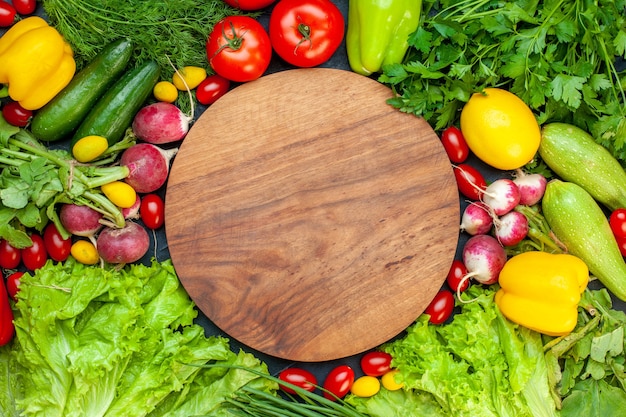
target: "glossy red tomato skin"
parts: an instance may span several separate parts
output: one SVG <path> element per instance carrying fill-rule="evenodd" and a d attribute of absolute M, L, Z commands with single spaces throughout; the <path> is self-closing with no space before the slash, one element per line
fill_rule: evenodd
<path fill-rule="evenodd" d="M 24 272 L 20 271 L 16 271 L 11 274 L 7 277 L 6 282 L 7 291 L 9 295 L 13 300 L 13 301 L 17 301 L 17 294 L 19 290 L 19 286 L 21 277 L 23 276 Z"/>
<path fill-rule="evenodd" d="M 29 247 L 21 249 L 21 253 L 22 261 L 25 267 L 29 270 L 34 271 L 42 267 L 46 263 L 48 256 L 43 238 L 38 234 L 35 233 L 30 236 L 32 241 L 33 241 L 33 245 Z"/>
<path fill-rule="evenodd" d="M 324 391 L 322 396 L 334 402 L 337 398 L 343 398 L 350 390 L 354 382 L 355 376 L 354 370 L 349 365 L 339 365 L 331 370 L 327 375 L 324 382 L 323 388 L 329 392 Z"/>
<path fill-rule="evenodd" d="M 12 101 L 5 104 L 2 108 L 2 114 L 5 120 L 11 125 L 21 127 L 25 127 L 29 122 L 32 117 L 32 111 L 25 109 L 17 102 Z"/>
<path fill-rule="evenodd" d="M 383 375 L 391 370 L 391 363 L 392 359 L 391 355 L 385 352 L 379 351 L 370 351 L 362 356 L 360 362 L 361 368 L 364 374 L 370 376 L 378 377 Z"/>
<path fill-rule="evenodd" d="M 21 15 L 29 15 L 33 13 L 35 11 L 36 7 L 36 0 L 12 0 L 12 3 L 17 12 Z"/>
<path fill-rule="evenodd" d="M 0 267 L 7 269 L 14 269 L 18 267 L 21 261 L 21 250 L 14 247 L 10 245 L 8 241 L 1 239 L 0 242 Z"/>
<path fill-rule="evenodd" d="M 71 238 L 64 239 L 58 230 L 54 223 L 49 223 L 44 230 L 43 239 L 46 251 L 50 258 L 58 262 L 64 261 L 69 257 L 72 244 Z"/>
<path fill-rule="evenodd" d="M 626 257 L 626 237 L 616 237 L 616 241 L 619 249 L 623 257 Z"/>
<path fill-rule="evenodd" d="M 474 201 L 480 200 L 483 191 L 487 186 L 486 181 L 481 173 L 477 169 L 466 163 L 461 163 L 453 168 L 458 188 L 462 195 Z"/>
<path fill-rule="evenodd" d="M 160 228 L 164 223 L 164 203 L 160 196 L 156 194 L 147 194 L 142 197 L 140 208 L 140 216 L 145 226 L 154 230 Z"/>
<path fill-rule="evenodd" d="M 457 292 L 455 291 L 463 292 L 469 288 L 470 280 L 468 279 L 464 280 L 462 285 L 461 282 L 468 273 L 468 271 L 462 261 L 455 259 L 452 263 L 451 267 L 446 278 L 446 281 L 451 290 Z"/>
<path fill-rule="evenodd" d="M 279 374 L 279 379 L 313 393 L 317 385 L 317 379 L 312 373 L 304 369 L 295 367 L 291 367 L 283 370 Z M 296 394 L 296 391 L 289 387 L 280 384 L 280 388 L 284 391 L 291 394 Z"/>
<path fill-rule="evenodd" d="M 469 156 L 470 150 L 460 129 L 454 126 L 450 126 L 443 131 L 441 137 L 441 142 L 451 162 L 456 164 L 465 162 Z"/>
<path fill-rule="evenodd" d="M 276 0 L 224 0 L 225 3 L 235 8 L 248 11 L 259 10 L 269 6 L 269 5 L 273 4 Z"/>
<path fill-rule="evenodd" d="M 425 310 L 424 313 L 430 315 L 429 321 L 435 325 L 443 323 L 450 317 L 453 311 L 455 303 L 453 293 L 445 289 L 439 291 Z"/>
<path fill-rule="evenodd" d="M 272 48 L 268 33 L 258 21 L 248 16 L 230 16 L 221 20 L 215 25 L 206 43 L 207 56 L 211 66 L 216 73 L 234 82 L 247 82 L 259 78 L 269 66 L 272 54 Z"/>
<path fill-rule="evenodd" d="M 224 77 L 217 74 L 213 74 L 204 79 L 198 86 L 196 89 L 196 97 L 199 103 L 206 105 L 212 104 L 225 94 L 227 93 L 230 87 L 230 81 Z"/>
<path fill-rule="evenodd" d="M 611 214 L 609 218 L 609 222 L 611 229 L 613 233 L 616 238 L 626 238 L 626 208 L 620 208 L 615 210 Z"/>
<path fill-rule="evenodd" d="M 0 1 L 0 27 L 9 27 L 15 23 L 15 19 L 17 12 L 12 4 L 5 1 Z"/>
<path fill-rule="evenodd" d="M 340 45 L 344 37 L 345 25 L 344 17 L 338 7 L 329 0 L 280 0 L 275 6 L 270 16 L 269 29 L 269 34 L 273 48 L 280 57 L 288 63 L 300 67 L 314 67 L 328 61 Z"/>

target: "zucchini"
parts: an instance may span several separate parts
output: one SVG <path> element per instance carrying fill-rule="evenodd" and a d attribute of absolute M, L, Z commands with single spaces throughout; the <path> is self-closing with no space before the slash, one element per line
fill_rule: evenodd
<path fill-rule="evenodd" d="M 32 133 L 38 138 L 45 141 L 56 141 L 68 136 L 74 131 L 86 116 L 95 103 L 124 71 L 131 57 L 133 48 L 131 41 L 127 39 L 122 39 L 112 42 L 105 46 L 91 62 L 74 76 L 68 85 L 47 104 L 38 111 L 33 118 L 30 127 Z"/>
<path fill-rule="evenodd" d="M 569 253 L 582 259 L 587 265 L 591 273 L 603 283 L 605 287 L 621 300 L 626 300 L 626 265 L 619 249 L 604 212 L 591 195 L 580 186 L 574 183 L 558 180 L 553 180 L 548 183 L 542 202 L 542 209 L 545 219 L 558 240 L 564 244 Z"/>
<path fill-rule="evenodd" d="M 126 130 L 130 126 L 135 115 L 150 95 L 159 78 L 160 68 L 154 60 L 146 61 L 135 68 L 127 71 L 96 103 L 79 126 L 73 136 L 71 146 L 85 136 L 94 135 L 105 137 L 110 146 L 121 140 Z"/>
<path fill-rule="evenodd" d="M 612 211 L 618 208 L 626 208 L 626 173 L 618 160 L 614 158 L 606 148 L 596 142 L 591 135 L 574 125 L 563 123 L 549 123 L 542 128 L 542 135 L 539 150 L 539 154 L 548 167 L 562 179 L 577 184 L 586 190 L 592 197 Z"/>

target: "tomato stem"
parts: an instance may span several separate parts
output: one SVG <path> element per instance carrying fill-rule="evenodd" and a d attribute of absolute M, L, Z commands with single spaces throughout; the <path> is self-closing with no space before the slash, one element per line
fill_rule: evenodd
<path fill-rule="evenodd" d="M 305 42 L 309 41 L 309 49 L 312 49 L 312 44 L 310 36 L 311 34 L 311 28 L 308 24 L 300 23 L 296 26 L 298 31 L 302 36 L 301 40 L 296 44 L 295 49 L 296 51 L 299 46 Z"/>

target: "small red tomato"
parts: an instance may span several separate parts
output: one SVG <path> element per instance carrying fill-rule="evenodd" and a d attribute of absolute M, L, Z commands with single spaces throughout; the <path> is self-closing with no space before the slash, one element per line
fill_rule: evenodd
<path fill-rule="evenodd" d="M 362 371 L 365 375 L 372 376 L 376 377 L 381 376 L 390 371 L 391 367 L 391 362 L 392 358 L 390 354 L 380 351 L 371 351 L 362 356 L 360 363 Z"/>
<path fill-rule="evenodd" d="M 7 27 L 11 26 L 15 22 L 15 18 L 17 13 L 13 5 L 5 1 L 0 1 L 0 27 Z"/>
<path fill-rule="evenodd" d="M 449 158 L 452 163 L 462 163 L 469 157 L 469 148 L 461 131 L 461 130 L 454 126 L 450 126 L 442 132 L 441 139 L 442 144 Z"/>
<path fill-rule="evenodd" d="M 0 267 L 7 269 L 15 269 L 20 264 L 21 260 L 21 250 L 11 246 L 7 240 L 1 239 L 0 242 Z"/>
<path fill-rule="evenodd" d="M 626 237 L 617 237 L 616 240 L 619 249 L 622 255 L 622 256 L 626 257 Z"/>
<path fill-rule="evenodd" d="M 2 114 L 8 123 L 14 126 L 23 127 L 27 125 L 32 116 L 32 111 L 25 109 L 17 102 L 11 101 L 4 105 L 2 109 Z"/>
<path fill-rule="evenodd" d="M 35 11 L 36 7 L 36 0 L 12 0 L 12 3 L 18 13 L 22 15 L 29 15 L 31 14 Z"/>
<path fill-rule="evenodd" d="M 429 321 L 433 324 L 440 324 L 446 321 L 452 313 L 455 303 L 453 294 L 447 290 L 440 290 L 433 299 L 424 312 L 430 316 Z"/>
<path fill-rule="evenodd" d="M 140 216 L 145 226 L 153 230 L 161 227 L 164 223 L 164 201 L 156 194 L 147 194 L 142 197 L 140 208 Z"/>
<path fill-rule="evenodd" d="M 23 271 L 18 271 L 11 274 L 7 277 L 6 288 L 7 286 L 7 291 L 10 297 L 15 301 L 18 301 L 16 296 L 19 289 L 20 280 L 24 273 Z"/>
<path fill-rule="evenodd" d="M 64 261 L 69 257 L 72 244 L 71 238 L 64 239 L 54 223 L 49 223 L 44 230 L 43 239 L 47 254 L 54 260 L 60 262 Z"/>
<path fill-rule="evenodd" d="M 30 236 L 33 243 L 31 246 L 23 249 L 21 249 L 21 253 L 22 261 L 25 267 L 30 270 L 33 271 L 42 267 L 46 262 L 48 257 L 43 239 L 40 235 L 34 233 Z"/>
<path fill-rule="evenodd" d="M 455 259 L 452 264 L 447 276 L 446 281 L 449 287 L 455 292 L 462 292 L 468 289 L 471 280 L 467 279 L 463 281 L 463 278 L 467 276 L 468 271 L 462 261 Z"/>
<path fill-rule="evenodd" d="M 610 226 L 613 233 L 616 238 L 626 238 L 626 208 L 620 208 L 613 211 L 610 216 L 609 219 Z"/>
<path fill-rule="evenodd" d="M 291 384 L 308 391 L 311 392 L 315 390 L 317 383 L 316 377 L 309 371 L 299 368 L 294 367 L 292 368 L 287 368 L 279 373 L 279 379 L 283 381 Z M 284 391 L 291 394 L 296 394 L 295 390 L 289 387 L 280 384 L 280 388 Z"/>
<path fill-rule="evenodd" d="M 329 400 L 334 401 L 338 398 L 343 398 L 350 390 L 354 381 L 355 375 L 353 369 L 347 365 L 339 365 L 331 370 L 328 374 L 324 382 L 323 387 L 324 389 L 323 396 Z"/>
<path fill-rule="evenodd" d="M 475 201 L 480 199 L 483 193 L 483 191 L 487 186 L 486 182 L 482 174 L 475 168 L 470 165 L 463 163 L 454 166 L 454 173 L 457 183 L 459 191 L 466 197 Z"/>
<path fill-rule="evenodd" d="M 237 8 L 241 10 L 250 11 L 259 10 L 268 6 L 275 2 L 277 0 L 224 0 L 224 2 L 233 7 Z"/>
<path fill-rule="evenodd" d="M 229 90 L 230 86 L 230 81 L 227 79 L 217 74 L 215 74 L 207 77 L 200 83 L 196 89 L 196 97 L 199 102 L 204 105 L 208 105 L 212 104 Z"/>

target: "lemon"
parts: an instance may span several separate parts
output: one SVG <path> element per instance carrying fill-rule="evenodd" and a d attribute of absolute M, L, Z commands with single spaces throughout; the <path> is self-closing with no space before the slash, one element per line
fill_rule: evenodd
<path fill-rule="evenodd" d="M 518 96 L 506 90 L 497 88 L 486 88 L 483 93 L 476 93 L 472 95 L 462 110 L 460 120 L 461 130 L 471 151 L 484 162 L 500 170 L 513 170 L 521 167 L 532 160 L 538 150 L 541 137 L 540 128 L 532 111 Z"/>

